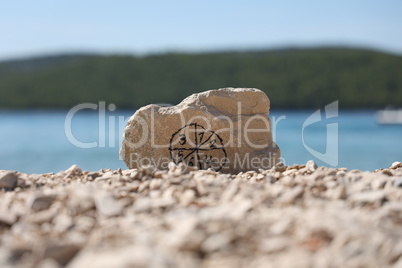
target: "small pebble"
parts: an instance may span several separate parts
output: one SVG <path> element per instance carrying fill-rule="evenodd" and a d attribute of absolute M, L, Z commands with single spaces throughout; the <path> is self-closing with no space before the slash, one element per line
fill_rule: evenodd
<path fill-rule="evenodd" d="M 313 172 L 317 169 L 317 165 L 314 161 L 310 160 L 306 163 L 306 169 L 311 172 Z"/>
<path fill-rule="evenodd" d="M 18 177 L 16 173 L 15 172 L 1 171 L 0 172 L 0 188 L 13 189 L 17 187 L 18 183 Z"/>

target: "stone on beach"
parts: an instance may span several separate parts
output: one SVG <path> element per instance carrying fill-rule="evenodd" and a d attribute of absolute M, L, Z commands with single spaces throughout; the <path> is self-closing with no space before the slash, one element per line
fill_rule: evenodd
<path fill-rule="evenodd" d="M 36 196 L 33 196 L 32 200 L 29 201 L 31 209 L 35 211 L 39 211 L 47 209 L 51 206 L 56 197 L 55 195 L 44 195 L 40 194 Z"/>
<path fill-rule="evenodd" d="M 221 171 L 225 173 L 236 173 L 249 170 L 268 169 L 279 162 L 280 151 L 277 145 L 272 140 L 271 123 L 268 117 L 270 106 L 269 100 L 265 93 L 260 90 L 251 88 L 224 88 L 217 90 L 213 90 L 191 95 L 175 106 L 163 107 L 156 105 L 150 105 L 140 108 L 129 120 L 124 133 L 124 138 L 120 154 L 129 168 L 138 168 L 142 166 L 153 165 L 160 169 L 168 169 L 169 162 L 182 163 L 202 169 L 210 168 L 215 171 Z"/>
<path fill-rule="evenodd" d="M 97 210 L 103 215 L 109 217 L 116 216 L 121 214 L 123 208 L 120 203 L 116 200 L 114 198 L 111 194 L 105 191 L 98 191 L 95 195 L 95 197 L 94 197 Z"/>
<path fill-rule="evenodd" d="M 0 171 L 0 188 L 13 189 L 18 186 L 18 177 L 16 173 L 15 172 L 5 171 Z"/>

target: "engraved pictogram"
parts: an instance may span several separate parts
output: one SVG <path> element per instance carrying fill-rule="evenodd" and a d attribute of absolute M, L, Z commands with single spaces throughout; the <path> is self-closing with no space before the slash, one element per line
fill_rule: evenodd
<path fill-rule="evenodd" d="M 200 169 L 206 169 L 211 168 L 216 171 L 221 171 L 227 160 L 227 155 L 222 138 L 212 130 L 207 130 L 201 125 L 197 123 L 191 123 L 181 128 L 172 135 L 169 148 L 171 160 L 176 164 L 184 163 L 190 166 L 196 166 Z"/>

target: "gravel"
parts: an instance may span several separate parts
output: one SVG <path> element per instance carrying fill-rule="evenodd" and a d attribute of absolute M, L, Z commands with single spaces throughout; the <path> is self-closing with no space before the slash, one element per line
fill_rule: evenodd
<path fill-rule="evenodd" d="M 169 171 L 161 171 L 151 167 L 128 170 L 101 170 L 96 172 L 82 171 L 77 165 L 63 172 L 34 175 L 0 170 L 0 267 L 7 267 L 185 267 L 402 267 L 402 163 L 396 162 L 388 169 L 366 172 L 336 168 L 318 167 L 312 160 L 303 165 L 286 166 L 282 164 L 269 170 L 250 171 L 233 175 L 169 164 Z"/>

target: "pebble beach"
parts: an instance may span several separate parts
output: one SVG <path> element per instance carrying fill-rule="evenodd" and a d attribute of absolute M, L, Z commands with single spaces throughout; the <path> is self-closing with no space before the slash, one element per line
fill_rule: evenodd
<path fill-rule="evenodd" d="M 39 175 L 0 171 L 0 233 L 0 267 L 7 267 L 187 267 L 390 267 L 402 267 L 402 164 L 396 161 L 390 168 L 368 172 L 338 168 L 318 167 L 312 160 L 303 165 L 285 166 L 280 164 L 272 169 L 246 172 L 233 175 L 170 163 L 169 170 L 162 171 L 151 167 L 127 170 L 101 170 L 97 172 L 82 171 L 77 165 L 65 171 Z"/>

